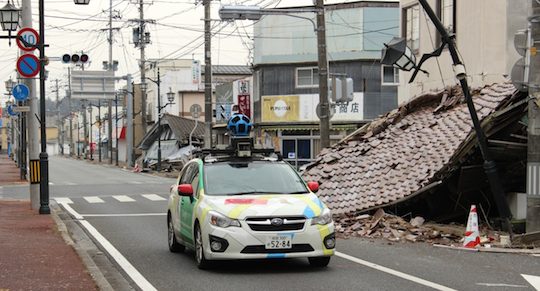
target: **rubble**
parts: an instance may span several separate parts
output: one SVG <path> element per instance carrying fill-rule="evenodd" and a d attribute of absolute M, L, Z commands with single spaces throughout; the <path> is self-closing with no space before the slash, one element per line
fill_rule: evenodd
<path fill-rule="evenodd" d="M 391 242 L 421 242 L 433 244 L 452 245 L 461 245 L 466 228 L 464 225 L 450 224 L 445 225 L 425 222 L 424 218 L 419 216 L 412 218 L 408 221 L 402 217 L 387 213 L 383 209 L 379 209 L 372 215 L 366 214 L 351 216 L 353 215 L 341 214 L 334 219 L 336 228 L 336 236 L 345 239 L 352 237 L 379 238 L 387 240 Z M 480 234 L 483 243 L 497 242 L 504 233 L 491 230 L 485 227 L 481 227 Z"/>

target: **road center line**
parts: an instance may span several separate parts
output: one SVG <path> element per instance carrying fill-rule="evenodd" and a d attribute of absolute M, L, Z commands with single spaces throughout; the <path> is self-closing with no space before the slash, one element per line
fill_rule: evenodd
<path fill-rule="evenodd" d="M 72 208 L 66 203 L 60 203 L 63 207 L 67 211 L 81 223 L 81 226 L 85 228 L 101 245 L 126 273 L 142 290 L 147 291 L 157 291 L 157 289 L 149 282 L 140 273 L 121 253 L 86 220 Z"/>
<path fill-rule="evenodd" d="M 400 277 L 407 280 L 433 288 L 437 290 L 450 291 L 457 291 L 455 290 L 420 278 L 410 275 L 406 274 L 402 272 L 385 267 L 363 260 L 357 258 L 340 252 L 335 252 L 335 255 L 343 258 L 363 265 L 377 270 L 382 271 L 395 276 Z"/>

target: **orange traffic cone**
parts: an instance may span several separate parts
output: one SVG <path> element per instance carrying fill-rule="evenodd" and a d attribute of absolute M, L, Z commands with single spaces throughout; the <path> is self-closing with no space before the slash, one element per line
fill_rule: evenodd
<path fill-rule="evenodd" d="M 465 236 L 463 244 L 463 247 L 471 248 L 475 248 L 478 245 L 480 245 L 480 241 L 478 223 L 478 218 L 476 210 L 476 206 L 473 204 L 471 208 L 468 220 Z"/>

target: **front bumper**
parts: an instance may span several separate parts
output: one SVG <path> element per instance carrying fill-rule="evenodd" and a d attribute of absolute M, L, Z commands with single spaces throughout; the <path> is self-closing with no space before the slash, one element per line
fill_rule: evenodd
<path fill-rule="evenodd" d="M 245 222 L 241 222 L 242 227 L 235 227 L 221 228 L 210 225 L 206 225 L 202 230 L 202 234 L 204 245 L 205 259 L 210 260 L 256 259 L 277 258 L 295 258 L 318 257 L 332 256 L 335 252 L 335 235 L 333 223 L 323 226 L 319 225 L 307 226 L 300 231 L 282 232 L 256 232 L 251 230 Z M 266 249 L 265 244 L 267 236 L 276 236 L 279 235 L 291 235 L 292 239 L 292 246 L 288 249 Z M 219 241 L 219 245 L 214 243 Z M 220 244 L 221 248 L 217 249 Z"/>

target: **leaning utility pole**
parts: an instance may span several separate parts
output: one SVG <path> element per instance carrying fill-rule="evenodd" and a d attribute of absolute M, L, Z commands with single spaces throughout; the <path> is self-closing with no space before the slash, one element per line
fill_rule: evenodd
<path fill-rule="evenodd" d="M 535 40 L 540 40 L 540 5 L 536 0 L 532 0 L 532 13 L 529 18 L 531 30 L 532 46 L 530 52 L 530 59 L 528 87 L 529 92 L 528 115 L 528 133 L 527 156 L 527 196 L 526 233 L 540 231 L 540 136 L 540 65 L 540 55 L 536 54 Z"/>
<path fill-rule="evenodd" d="M 212 148 L 212 78 L 211 55 L 211 31 L 210 6 L 211 0 L 204 0 L 203 4 L 205 8 L 204 26 L 205 34 L 205 110 L 205 120 L 204 129 L 205 133 L 204 142 L 204 148 Z"/>
<path fill-rule="evenodd" d="M 24 83 L 29 89 L 29 96 L 27 100 L 27 105 L 31 108 L 27 115 L 31 117 L 27 119 L 28 131 L 28 153 L 29 161 L 39 161 L 40 157 L 39 144 L 39 120 L 34 116 L 38 116 L 38 99 L 36 81 L 32 78 L 24 78 Z M 31 0 L 22 0 L 22 12 L 21 23 L 22 27 L 32 27 L 32 17 Z M 40 183 L 29 183 L 30 195 L 31 209 L 36 210 L 40 209 L 40 196 L 39 192 L 40 188 Z M 39 171 L 39 168 L 33 168 L 32 171 Z"/>
<path fill-rule="evenodd" d="M 320 133 L 321 149 L 323 149 L 330 146 L 330 123 L 329 110 L 328 87 L 328 73 L 327 52 L 326 43 L 325 20 L 324 0 L 316 0 L 317 18 L 317 31 L 318 53 L 318 63 L 319 85 L 319 105 L 320 111 L 319 115 L 320 121 Z"/>

